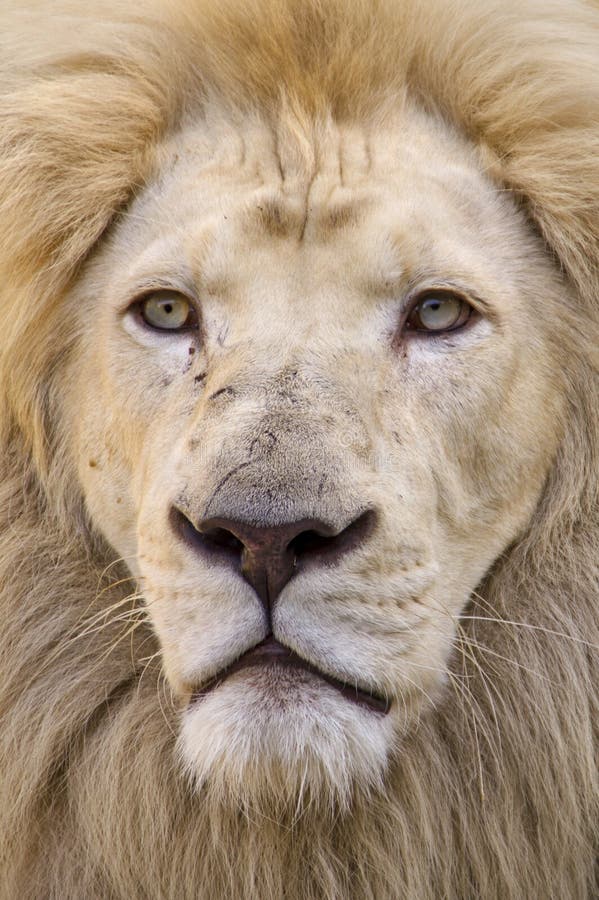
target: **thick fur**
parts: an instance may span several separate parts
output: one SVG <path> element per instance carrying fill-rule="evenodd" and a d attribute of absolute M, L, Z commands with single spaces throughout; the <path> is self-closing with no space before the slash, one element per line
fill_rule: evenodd
<path fill-rule="evenodd" d="M 134 16 L 116 4 L 7 2 L 1 16 L 0 142 L 1 302 L 0 604 L 2 623 L 0 678 L 0 894 L 6 898 L 307 898 L 431 898 L 590 898 L 598 895 L 595 865 L 599 816 L 597 774 L 598 674 L 599 410 L 599 11 L 585 2 L 353 0 L 178 2 Z M 191 791 L 174 764 L 176 717 L 155 663 L 156 642 L 145 622 L 132 632 L 127 575 L 85 517 L 65 427 L 63 370 L 78 337 L 62 314 L 62 297 L 96 242 L 154 169 L 153 147 L 212 92 L 227 98 L 231 105 L 292 108 L 300 119 L 355 118 L 392 108 L 406 93 L 451 122 L 482 150 L 493 178 L 518 198 L 569 281 L 576 302 L 554 326 L 561 336 L 569 418 L 557 460 L 527 534 L 494 565 L 465 614 L 452 662 L 453 686 L 403 745 L 380 790 L 355 795 L 350 815 L 328 817 L 317 802 L 256 817 L 230 812 Z"/>

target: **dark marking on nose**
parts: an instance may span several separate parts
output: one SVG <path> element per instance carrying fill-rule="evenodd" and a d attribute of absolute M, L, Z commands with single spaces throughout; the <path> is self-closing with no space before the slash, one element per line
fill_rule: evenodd
<path fill-rule="evenodd" d="M 258 454 L 262 454 L 267 457 L 273 451 L 277 444 L 277 436 L 271 431 L 265 431 L 252 440 L 249 450 L 249 456 L 251 458 Z"/>
<path fill-rule="evenodd" d="M 180 510 L 172 508 L 171 520 L 177 532 L 208 560 L 224 562 L 234 567 L 252 587 L 261 601 L 269 619 L 276 599 L 297 571 L 310 565 L 332 564 L 363 542 L 374 528 L 376 515 L 373 510 L 365 510 L 345 527 L 338 529 L 323 520 L 308 518 L 275 526 L 255 526 L 222 516 L 206 518 L 194 525 Z"/>
<path fill-rule="evenodd" d="M 234 396 L 235 392 L 234 388 L 231 386 L 226 386 L 219 389 L 209 396 L 209 400 L 213 400 L 217 398 L 222 395 Z"/>

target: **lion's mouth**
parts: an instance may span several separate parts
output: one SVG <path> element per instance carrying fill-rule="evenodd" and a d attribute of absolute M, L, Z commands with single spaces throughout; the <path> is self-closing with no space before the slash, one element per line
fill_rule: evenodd
<path fill-rule="evenodd" d="M 190 704 L 197 702 L 221 684 L 231 675 L 249 667 L 264 667 L 295 668 L 314 675 L 333 687 L 349 701 L 382 715 L 386 714 L 390 708 L 390 702 L 387 698 L 357 686 L 348 684 L 325 673 L 279 642 L 271 635 L 245 653 L 223 669 L 208 682 L 204 684 L 193 692 Z"/>

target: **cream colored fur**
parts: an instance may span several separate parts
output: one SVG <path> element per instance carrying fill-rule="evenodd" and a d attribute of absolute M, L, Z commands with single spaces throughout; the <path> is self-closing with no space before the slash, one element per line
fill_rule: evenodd
<path fill-rule="evenodd" d="M 256 898 L 407 898 L 590 898 L 597 896 L 598 569 L 599 11 L 584 2 L 284 1 L 146 3 L 138 14 L 124 4 L 9 2 L 0 15 L 1 406 L 0 897 L 5 898 Z M 189 691 L 264 636 L 264 617 L 246 585 L 226 572 L 201 566 L 168 529 L 167 511 L 175 501 L 193 516 L 221 497 L 224 482 L 240 517 L 261 509 L 269 523 L 323 513 L 342 524 L 365 502 L 379 511 L 374 536 L 337 568 L 299 575 L 282 594 L 272 619 L 275 635 L 323 670 L 387 694 L 392 711 L 377 719 L 315 680 L 233 679 L 185 712 Z M 441 273 L 483 298 L 481 320 L 443 345 L 395 338 L 401 295 Z M 200 284 L 204 340 L 148 336 L 124 310 L 137 288 L 156 276 Z"/>

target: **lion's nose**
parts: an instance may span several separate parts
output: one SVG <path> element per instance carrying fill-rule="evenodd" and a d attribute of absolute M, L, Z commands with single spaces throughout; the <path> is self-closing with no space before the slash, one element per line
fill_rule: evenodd
<path fill-rule="evenodd" d="M 236 568 L 255 591 L 269 616 L 277 597 L 298 569 L 310 563 L 321 564 L 331 563 L 363 541 L 373 528 L 375 515 L 373 509 L 363 512 L 341 530 L 319 519 L 306 519 L 274 526 L 256 526 L 224 517 L 210 517 L 193 525 L 188 518 L 177 510 L 178 526 L 184 537 L 203 553 L 228 562 Z"/>

